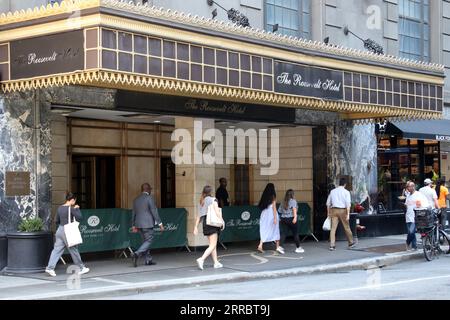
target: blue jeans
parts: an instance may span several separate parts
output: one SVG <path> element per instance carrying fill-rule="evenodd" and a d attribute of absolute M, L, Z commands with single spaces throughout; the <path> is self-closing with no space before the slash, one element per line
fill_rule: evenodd
<path fill-rule="evenodd" d="M 406 244 L 409 245 L 411 244 L 411 247 L 414 249 L 418 248 L 417 247 L 416 234 L 415 236 L 416 230 L 415 223 L 406 223 L 407 231 L 407 235 Z"/>

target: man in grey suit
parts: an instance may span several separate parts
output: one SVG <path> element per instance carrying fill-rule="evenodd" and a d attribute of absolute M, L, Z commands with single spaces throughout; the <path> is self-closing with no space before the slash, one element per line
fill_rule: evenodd
<path fill-rule="evenodd" d="M 150 252 L 150 249 L 153 238 L 153 229 L 157 224 L 162 232 L 164 228 L 160 218 L 153 198 L 150 194 L 152 188 L 148 183 L 144 183 L 141 187 L 142 193 L 133 201 L 132 224 L 133 232 L 140 232 L 144 240 L 143 244 L 132 255 L 134 267 L 137 267 L 138 258 L 145 255 L 145 265 L 152 265 L 157 264 L 152 259 Z"/>

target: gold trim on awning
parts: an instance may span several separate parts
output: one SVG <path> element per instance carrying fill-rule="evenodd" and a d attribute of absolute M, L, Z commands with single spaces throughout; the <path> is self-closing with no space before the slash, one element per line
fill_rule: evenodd
<path fill-rule="evenodd" d="M 92 70 L 22 80 L 3 82 L 1 87 L 4 92 L 31 90 L 42 88 L 55 87 L 70 85 L 80 85 L 101 87 L 153 93 L 160 93 L 192 97 L 224 100 L 274 106 L 309 109 L 319 111 L 330 111 L 340 113 L 343 118 L 353 120 L 367 119 L 369 121 L 375 121 L 386 118 L 415 119 L 440 119 L 442 116 L 441 112 L 426 111 L 397 107 L 324 100 L 315 98 L 289 95 L 270 92 L 220 86 L 173 79 L 169 79 L 111 71 L 97 70 Z"/>

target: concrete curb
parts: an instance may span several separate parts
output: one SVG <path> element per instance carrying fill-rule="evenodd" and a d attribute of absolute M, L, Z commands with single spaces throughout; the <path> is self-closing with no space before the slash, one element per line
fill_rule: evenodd
<path fill-rule="evenodd" d="M 57 292 L 45 294 L 32 295 L 12 298 L 18 300 L 55 300 L 78 299 L 89 299 L 113 297 L 117 296 L 132 295 L 149 292 L 203 285 L 245 281 L 263 279 L 272 279 L 280 277 L 284 277 L 300 275 L 324 273 L 330 273 L 339 271 L 364 270 L 383 267 L 409 260 L 423 257 L 423 251 L 408 252 L 383 256 L 360 259 L 347 262 L 332 264 L 326 264 L 307 267 L 293 268 L 284 270 L 266 271 L 250 273 L 246 272 L 240 272 L 221 275 L 213 275 L 169 280 L 142 282 L 134 284 L 129 284 L 113 286 L 104 288 L 95 288 L 75 290 L 71 292 Z"/>

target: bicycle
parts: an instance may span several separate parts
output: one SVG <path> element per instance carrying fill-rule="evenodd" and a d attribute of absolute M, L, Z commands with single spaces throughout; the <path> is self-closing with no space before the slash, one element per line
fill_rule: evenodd
<path fill-rule="evenodd" d="M 440 223 L 439 215 L 440 209 L 414 209 L 416 228 L 421 235 L 423 249 L 426 260 L 431 261 L 442 253 L 446 254 L 450 253 L 450 236 L 445 232 L 443 227 Z"/>

